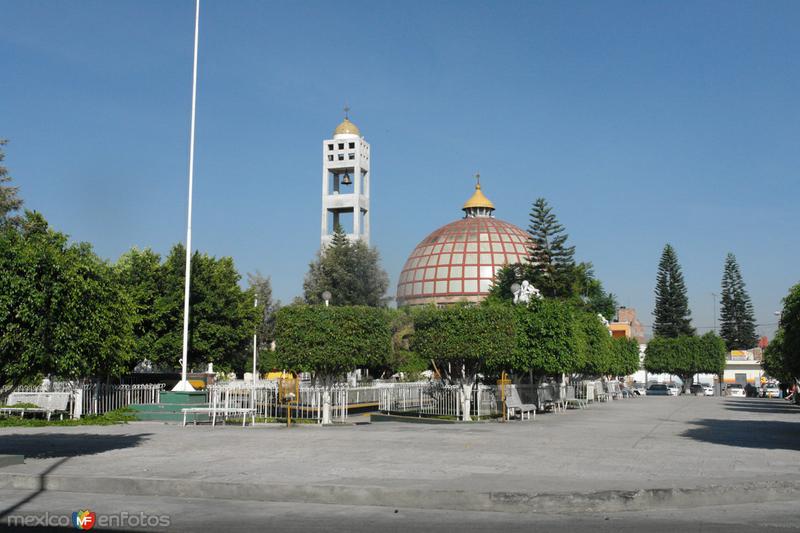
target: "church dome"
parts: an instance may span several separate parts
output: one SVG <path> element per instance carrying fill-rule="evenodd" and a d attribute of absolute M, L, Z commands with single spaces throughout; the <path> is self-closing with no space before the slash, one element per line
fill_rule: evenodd
<path fill-rule="evenodd" d="M 334 132 L 334 139 L 338 138 L 341 136 L 353 136 L 360 137 L 361 135 L 359 128 L 346 117 L 335 129 Z"/>
<path fill-rule="evenodd" d="M 508 264 L 524 262 L 528 254 L 527 245 L 529 239 L 527 233 L 513 224 L 495 218 L 491 214 L 495 207 L 482 192 L 478 183 L 473 197 L 464 204 L 465 217 L 450 223 L 434 231 L 419 243 L 409 256 L 401 272 L 397 288 L 397 305 L 449 304 L 462 301 L 477 302 L 486 297 L 499 269 Z"/>

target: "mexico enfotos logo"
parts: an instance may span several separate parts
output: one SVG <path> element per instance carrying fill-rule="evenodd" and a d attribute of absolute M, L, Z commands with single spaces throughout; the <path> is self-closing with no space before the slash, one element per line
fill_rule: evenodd
<path fill-rule="evenodd" d="M 135 513 L 124 512 L 109 514 L 98 514 L 87 509 L 74 512 L 70 515 L 66 514 L 52 514 L 48 512 L 41 514 L 12 514 L 7 517 L 6 522 L 8 527 L 40 527 L 63 528 L 73 527 L 79 530 L 91 530 L 96 526 L 103 528 L 168 528 L 171 524 L 170 515 L 151 515 L 143 512 Z"/>

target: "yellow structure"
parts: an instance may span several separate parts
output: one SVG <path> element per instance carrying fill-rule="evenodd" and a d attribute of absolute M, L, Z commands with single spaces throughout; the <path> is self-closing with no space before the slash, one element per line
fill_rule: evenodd
<path fill-rule="evenodd" d="M 335 129 L 334 132 L 334 136 L 339 135 L 343 135 L 347 134 L 352 135 L 361 136 L 359 128 L 346 117 Z"/>
<path fill-rule="evenodd" d="M 615 338 L 621 337 L 632 338 L 631 325 L 628 323 L 611 322 L 613 323 L 609 323 L 608 327 L 611 333 L 611 336 Z"/>

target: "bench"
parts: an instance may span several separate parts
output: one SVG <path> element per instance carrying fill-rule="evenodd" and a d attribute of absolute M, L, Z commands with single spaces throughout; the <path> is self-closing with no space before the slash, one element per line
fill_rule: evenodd
<path fill-rule="evenodd" d="M 509 412 L 514 416 L 519 412 L 521 421 L 525 419 L 525 414 L 528 413 L 528 419 L 530 419 L 530 413 L 532 412 L 535 418 L 537 406 L 534 404 L 527 404 L 522 402 L 516 386 L 512 385 L 508 387 L 508 395 L 506 399 L 506 405 Z"/>
<path fill-rule="evenodd" d="M 604 402 L 609 400 L 610 396 L 606 390 L 603 381 L 596 381 L 594 387 L 594 392 L 595 396 L 599 402 Z"/>
<path fill-rule="evenodd" d="M 588 402 L 584 399 L 577 398 L 575 392 L 575 386 L 566 386 L 566 395 L 564 399 L 564 403 L 565 407 L 574 406 L 580 409 L 586 408 Z"/>
<path fill-rule="evenodd" d="M 232 415 L 242 415 L 242 426 L 245 427 L 249 415 L 251 422 L 251 426 L 255 424 L 255 409 L 251 408 L 214 407 L 196 407 L 194 408 L 185 408 L 181 409 L 183 416 L 183 421 L 182 426 L 186 425 L 188 415 L 192 415 L 194 426 L 197 422 L 197 415 L 210 415 L 212 418 L 212 426 L 215 426 L 218 415 L 224 423 L 227 418 Z"/>
<path fill-rule="evenodd" d="M 12 392 L 8 398 L 8 406 L 0 407 L 0 412 L 11 414 L 19 414 L 23 419 L 26 413 L 31 413 L 44 414 L 49 422 L 53 413 L 58 413 L 62 420 L 65 413 L 69 413 L 68 406 L 72 394 L 68 392 Z M 15 404 L 32 404 L 38 407 L 14 407 Z"/>

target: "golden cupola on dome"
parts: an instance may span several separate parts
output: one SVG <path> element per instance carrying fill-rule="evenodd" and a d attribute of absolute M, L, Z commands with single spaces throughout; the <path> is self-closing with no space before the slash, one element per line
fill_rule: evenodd
<path fill-rule="evenodd" d="M 465 212 L 467 216 L 491 216 L 491 212 L 495 209 L 494 205 L 484 194 L 481 189 L 480 180 L 480 174 L 475 175 L 477 181 L 473 195 L 466 201 L 462 208 Z"/>

